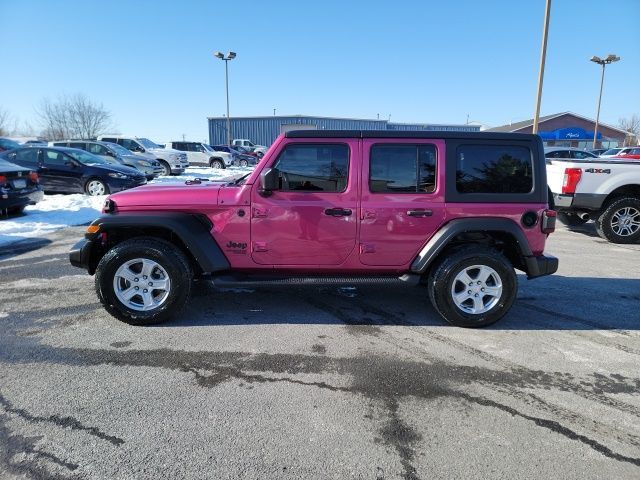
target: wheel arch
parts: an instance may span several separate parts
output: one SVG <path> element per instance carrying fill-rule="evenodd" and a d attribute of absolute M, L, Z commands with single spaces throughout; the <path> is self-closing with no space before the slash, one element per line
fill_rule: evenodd
<path fill-rule="evenodd" d="M 640 184 L 628 184 L 619 187 L 615 189 L 608 195 L 603 203 L 603 209 L 618 198 L 625 196 L 631 196 L 636 197 L 640 200 Z"/>
<path fill-rule="evenodd" d="M 127 239 L 138 237 L 160 238 L 166 240 L 180 248 L 185 254 L 196 272 L 203 274 L 230 269 L 230 264 L 210 232 L 213 224 L 204 215 L 193 215 L 182 213 L 157 214 L 153 215 L 143 214 L 120 214 L 116 215 L 105 215 L 95 220 L 91 225 L 99 227 L 97 233 L 85 235 L 91 245 L 86 265 L 82 265 L 91 273 L 95 272 L 95 268 L 102 257 L 110 248 Z"/>
<path fill-rule="evenodd" d="M 411 268 L 412 273 L 427 274 L 431 266 L 435 264 L 440 256 L 462 245 L 479 244 L 495 248 L 506 256 L 514 267 L 530 274 L 536 273 L 529 271 L 531 267 L 527 259 L 533 257 L 533 253 L 521 228 L 512 220 L 501 218 L 470 218 L 453 220 L 442 227 L 421 250 L 412 263 Z"/>

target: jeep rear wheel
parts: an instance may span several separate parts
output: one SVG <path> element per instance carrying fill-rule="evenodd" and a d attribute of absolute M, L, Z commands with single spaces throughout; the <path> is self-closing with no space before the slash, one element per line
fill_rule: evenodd
<path fill-rule="evenodd" d="M 99 300 L 110 314 L 122 321 L 134 325 L 150 325 L 165 321 L 183 308 L 188 299 L 191 287 L 192 271 L 189 263 L 182 251 L 172 244 L 160 239 L 141 237 L 120 243 L 107 252 L 96 267 L 95 285 Z"/>
<path fill-rule="evenodd" d="M 597 232 L 601 238 L 605 239 L 613 243 L 626 244 L 640 242 L 640 199 L 635 197 L 623 197 L 617 199 L 610 203 L 596 219 L 595 223 Z"/>
<path fill-rule="evenodd" d="M 453 325 L 463 327 L 480 327 L 492 324 L 500 319 L 510 310 L 517 293 L 517 280 L 513 267 L 501 253 L 491 248 L 473 245 L 465 247 L 446 253 L 430 272 L 428 283 L 428 291 L 433 306 L 443 318 Z"/>

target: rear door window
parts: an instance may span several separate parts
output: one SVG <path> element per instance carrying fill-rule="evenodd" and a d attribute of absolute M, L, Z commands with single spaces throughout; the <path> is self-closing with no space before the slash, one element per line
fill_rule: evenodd
<path fill-rule="evenodd" d="M 384 144 L 386 145 L 375 145 L 370 149 L 369 188 L 372 193 L 431 193 L 435 190 L 436 148 L 432 145 Z"/>
<path fill-rule="evenodd" d="M 10 161 L 15 161 L 22 165 L 36 168 L 38 161 L 38 154 L 39 150 L 36 148 L 28 148 L 15 151 L 15 157 Z"/>

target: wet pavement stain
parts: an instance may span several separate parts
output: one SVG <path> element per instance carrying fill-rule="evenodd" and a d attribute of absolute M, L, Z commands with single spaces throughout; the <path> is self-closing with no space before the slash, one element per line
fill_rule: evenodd
<path fill-rule="evenodd" d="M 493 369 L 485 367 L 458 365 L 438 360 L 423 362 L 371 355 L 348 358 L 334 358 L 321 355 L 286 354 L 251 354 L 240 352 L 185 351 L 165 349 L 143 350 L 110 350 L 75 348 L 59 348 L 37 344 L 32 349 L 24 348 L 10 352 L 0 352 L 0 359 L 6 363 L 32 363 L 35 357 L 42 362 L 83 366 L 102 365 L 162 368 L 191 374 L 198 385 L 205 388 L 214 388 L 226 382 L 237 381 L 248 384 L 271 383 L 284 383 L 322 389 L 334 392 L 359 395 L 384 406 L 384 418 L 373 421 L 380 422 L 379 434 L 384 442 L 398 453 L 403 467 L 403 478 L 412 480 L 418 478 L 413 462 L 416 445 L 421 439 L 420 434 L 399 416 L 399 403 L 404 397 L 428 400 L 446 397 L 485 407 L 498 409 L 512 416 L 528 420 L 541 427 L 583 444 L 610 458 L 640 466 L 640 458 L 628 457 L 617 453 L 595 440 L 574 431 L 556 422 L 521 412 L 511 406 L 464 392 L 469 384 L 500 387 L 507 386 L 523 389 L 550 389 L 576 393 L 626 394 L 637 395 L 640 390 L 640 380 L 618 375 L 591 374 L 579 377 L 563 372 L 548 372 L 520 367 Z M 299 374 L 332 374 L 348 378 L 338 386 L 324 381 L 309 381 L 290 377 Z"/>
<path fill-rule="evenodd" d="M 312 351 L 313 353 L 322 354 L 322 355 L 326 354 L 327 350 L 326 346 L 322 344 L 314 344 L 312 347 Z"/>
<path fill-rule="evenodd" d="M 84 426 L 81 422 L 74 418 L 69 416 L 62 416 L 55 414 L 48 416 L 37 416 L 29 413 L 27 410 L 14 407 L 0 392 L 0 405 L 7 413 L 15 415 L 31 423 L 47 423 L 74 430 L 83 431 L 93 436 L 109 442 L 116 446 L 120 446 L 125 443 L 124 440 L 114 436 L 106 434 L 96 427 L 90 427 Z"/>
<path fill-rule="evenodd" d="M 81 479 L 77 474 L 65 475 L 54 473 L 39 463 L 40 459 L 53 464 L 72 472 L 78 469 L 79 465 L 59 458 L 55 455 L 36 448 L 36 444 L 43 438 L 39 436 L 33 437 L 27 437 L 17 434 L 12 434 L 6 424 L 8 415 L 0 415 L 0 473 L 16 474 L 16 478 L 28 478 L 34 480 L 72 480 Z M 12 459 L 17 455 L 17 460 Z"/>

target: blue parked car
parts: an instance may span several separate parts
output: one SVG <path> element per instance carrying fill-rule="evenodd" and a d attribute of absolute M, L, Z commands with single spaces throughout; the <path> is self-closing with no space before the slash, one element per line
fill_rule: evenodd
<path fill-rule="evenodd" d="M 70 148 L 56 147 L 36 146 L 32 147 L 24 147 L 4 152 L 0 156 L 10 162 L 28 168 L 37 172 L 42 186 L 45 192 L 68 193 L 85 193 L 91 195 L 103 195 L 124 190 L 145 184 L 147 180 L 144 174 L 137 170 L 129 167 L 109 164 L 102 158 L 82 150 Z"/>
<path fill-rule="evenodd" d="M 9 162 L 0 158 L 0 215 L 22 212 L 27 205 L 34 205 L 43 198 L 42 188 L 39 183 L 38 174 L 34 171 Z"/>

